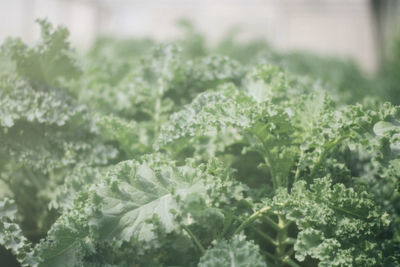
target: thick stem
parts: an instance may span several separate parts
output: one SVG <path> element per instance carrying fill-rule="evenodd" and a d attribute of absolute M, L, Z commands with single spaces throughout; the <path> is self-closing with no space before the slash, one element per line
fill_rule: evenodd
<path fill-rule="evenodd" d="M 301 150 L 298 163 L 297 166 L 295 174 L 294 181 L 293 183 L 295 183 L 298 179 L 300 175 L 300 166 L 301 160 L 304 154 L 303 150 Z"/>
<path fill-rule="evenodd" d="M 157 98 L 155 103 L 154 112 L 154 135 L 157 136 L 159 131 L 160 123 L 161 105 L 161 99 L 163 92 L 163 86 L 160 86 L 158 92 Z"/>
<path fill-rule="evenodd" d="M 285 241 L 287 240 L 288 236 L 286 224 L 286 219 L 282 216 L 281 215 L 277 218 L 279 219 L 278 225 L 279 225 L 281 229 L 277 234 L 277 241 L 278 245 L 276 249 L 276 251 L 279 257 L 282 258 L 285 256 L 286 248 L 287 248 L 287 244 Z"/>
<path fill-rule="evenodd" d="M 275 189 L 279 187 L 279 181 L 277 179 L 275 171 L 272 163 L 271 162 L 271 156 L 269 152 L 265 150 L 265 154 L 264 159 L 265 162 L 268 167 L 269 172 L 272 180 L 273 188 Z"/>
<path fill-rule="evenodd" d="M 300 266 L 296 262 L 291 259 L 291 257 L 294 251 L 293 246 L 296 240 L 288 236 L 288 227 L 291 225 L 292 221 L 287 221 L 285 217 L 281 215 L 278 216 L 278 223 L 276 223 L 267 216 L 262 217 L 266 219 L 267 217 L 277 234 L 275 240 L 270 236 L 251 224 L 251 222 L 270 210 L 270 207 L 266 207 L 256 212 L 241 224 L 234 234 L 238 234 L 242 230 L 248 226 L 253 230 L 261 237 L 269 243 L 275 247 L 275 254 L 267 253 L 269 252 L 263 251 L 263 252 L 267 257 L 273 260 L 281 263 L 285 263 L 291 266 L 296 267 Z"/>

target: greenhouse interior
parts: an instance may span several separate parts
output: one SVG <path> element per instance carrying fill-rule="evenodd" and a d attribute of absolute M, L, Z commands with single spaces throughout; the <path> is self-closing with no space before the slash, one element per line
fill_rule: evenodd
<path fill-rule="evenodd" d="M 0 267 L 292 267 L 393 267 L 400 266 L 400 0 L 1 0 L 0 5 Z"/>

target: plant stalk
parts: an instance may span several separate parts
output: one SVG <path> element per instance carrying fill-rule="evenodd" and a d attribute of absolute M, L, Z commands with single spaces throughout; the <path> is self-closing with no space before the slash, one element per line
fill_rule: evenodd
<path fill-rule="evenodd" d="M 200 251 L 202 255 L 204 254 L 206 250 L 205 249 L 197 238 L 189 228 L 183 225 L 182 226 L 183 228 L 188 234 L 194 243 Z"/>
<path fill-rule="evenodd" d="M 268 206 L 254 213 L 249 217 L 235 230 L 234 235 L 238 234 L 244 229 L 252 223 L 252 222 L 265 213 L 266 213 L 271 210 L 271 207 Z"/>

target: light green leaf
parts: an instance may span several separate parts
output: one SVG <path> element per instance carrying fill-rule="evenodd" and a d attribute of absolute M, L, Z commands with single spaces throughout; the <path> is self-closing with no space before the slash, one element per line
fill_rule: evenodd
<path fill-rule="evenodd" d="M 93 192 L 98 200 L 99 204 L 98 210 L 89 217 L 90 226 L 98 232 L 101 240 L 115 241 L 120 244 L 124 241 L 149 241 L 154 239 L 154 225 L 149 222 L 155 215 L 159 220 L 166 232 L 171 232 L 177 229 L 178 226 L 171 211 L 178 208 L 176 198 L 185 199 L 188 195 L 204 191 L 205 188 L 201 180 L 204 175 L 200 171 L 190 170 L 188 174 L 185 169 L 166 166 L 150 166 L 146 163 L 140 163 L 132 161 L 127 161 L 119 164 L 112 170 L 108 174 L 104 182 L 96 186 Z"/>
<path fill-rule="evenodd" d="M 230 241 L 223 240 L 215 241 L 212 248 L 209 248 L 204 255 L 200 258 L 199 267 L 266 267 L 267 265 L 260 254 L 259 247 L 255 245 L 253 241 L 247 241 L 244 235 L 236 235 Z"/>

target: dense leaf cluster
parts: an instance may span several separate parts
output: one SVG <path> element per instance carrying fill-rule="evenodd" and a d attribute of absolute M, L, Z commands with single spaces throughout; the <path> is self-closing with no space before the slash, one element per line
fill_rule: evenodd
<path fill-rule="evenodd" d="M 102 39 L 86 57 L 78 57 L 67 41 L 68 31 L 63 27 L 53 28 L 47 21 L 40 21 L 43 37 L 31 47 L 17 39 L 9 39 L 1 47 L 2 57 L 8 58 L 0 72 L 0 244 L 11 253 L 22 266 L 255 266 L 399 266 L 400 259 L 400 107 L 374 99 L 364 100 L 370 91 L 350 88 L 344 93 L 345 75 L 333 65 L 322 75 L 296 71 L 296 67 L 285 66 L 282 55 L 261 53 L 257 60 L 245 60 L 246 51 L 261 51 L 263 46 L 236 47 L 227 39 L 217 48 L 237 56 L 236 60 L 226 56 L 207 52 L 201 36 L 189 30 L 191 26 L 182 21 L 191 39 L 160 45 L 148 40 L 126 42 Z M 323 76 L 333 75 L 330 70 L 337 72 L 337 83 L 327 83 Z"/>

